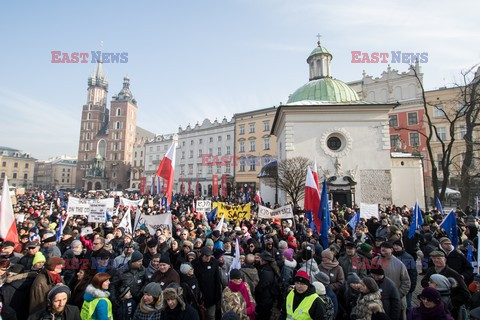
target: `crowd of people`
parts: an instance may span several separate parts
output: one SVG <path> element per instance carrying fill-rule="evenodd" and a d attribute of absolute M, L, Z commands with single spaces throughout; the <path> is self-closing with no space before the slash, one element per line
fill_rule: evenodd
<path fill-rule="evenodd" d="M 193 197 L 176 195 L 171 205 L 172 228 L 158 229 L 152 235 L 145 226 L 135 226 L 132 235 L 119 225 L 127 208 L 121 206 L 119 196 L 115 197 L 116 212 L 104 223 L 89 223 L 86 216 L 67 217 L 68 193 L 32 191 L 23 195 L 17 195 L 13 210 L 16 218 L 24 221 L 17 223 L 18 241 L 2 241 L 0 261 L 0 298 L 2 319 L 113 319 L 117 320 L 176 319 L 201 320 L 232 319 L 252 320 L 277 319 L 374 320 L 379 319 L 466 319 L 480 316 L 480 276 L 475 273 L 471 263 L 476 257 L 478 227 L 474 212 L 469 208 L 456 211 L 459 240 L 457 248 L 439 226 L 444 214 L 434 209 L 422 212 L 424 223 L 414 236 L 408 236 L 413 209 L 398 206 L 379 207 L 379 214 L 352 227 L 348 223 L 358 211 L 357 207 L 350 208 L 336 204 L 330 210 L 332 224 L 328 236 L 328 246 L 324 246 L 301 208 L 294 208 L 293 219 L 265 220 L 257 218 L 254 201 L 250 220 L 226 221 L 217 229 L 218 219 L 209 222 L 205 214 L 198 214 L 193 207 Z M 167 211 L 161 200 L 147 195 L 129 194 L 122 197 L 147 199 L 139 210 L 145 215 L 163 214 Z M 99 194 L 71 193 L 76 197 L 105 197 Z M 215 199 L 233 204 L 242 202 L 242 198 Z"/>

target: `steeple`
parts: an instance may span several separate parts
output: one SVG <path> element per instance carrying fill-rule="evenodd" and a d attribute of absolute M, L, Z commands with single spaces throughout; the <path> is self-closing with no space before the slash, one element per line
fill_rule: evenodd
<path fill-rule="evenodd" d="M 117 93 L 119 94 L 114 96 L 111 98 L 115 101 L 129 101 L 131 100 L 135 105 L 136 101 L 133 97 L 133 95 L 129 87 L 130 83 L 130 80 L 128 76 L 126 75 L 123 79 L 123 87 L 119 93 Z"/>
<path fill-rule="evenodd" d="M 88 80 L 88 83 L 89 87 L 96 86 L 96 87 L 100 87 L 108 91 L 108 81 L 106 75 L 103 75 L 103 69 L 102 52 L 101 50 L 103 46 L 103 42 L 102 40 L 100 47 L 101 45 L 100 51 L 96 51 L 100 53 L 98 59 L 97 68 L 96 73 L 91 75 Z"/>
<path fill-rule="evenodd" d="M 310 69 L 310 75 L 309 80 L 313 80 L 317 79 L 326 78 L 326 77 L 331 78 L 331 64 L 332 56 L 327 49 L 321 46 L 320 39 L 321 35 L 317 35 L 318 39 L 317 43 L 317 47 L 312 51 L 307 59 L 307 62 L 310 66 L 309 71 Z"/>

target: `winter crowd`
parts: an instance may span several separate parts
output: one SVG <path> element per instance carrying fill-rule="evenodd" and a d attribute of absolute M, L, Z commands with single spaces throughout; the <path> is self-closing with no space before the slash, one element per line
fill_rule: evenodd
<path fill-rule="evenodd" d="M 146 226 L 134 226 L 132 235 L 119 225 L 126 208 L 119 205 L 119 196 L 114 201 L 118 211 L 105 223 L 88 223 L 87 217 L 75 216 L 66 219 L 66 205 L 69 195 L 56 192 L 32 192 L 17 196 L 13 208 L 16 218 L 22 215 L 23 221 L 17 224 L 19 242 L 2 240 L 0 262 L 0 298 L 2 319 L 67 319 L 164 320 L 173 319 L 200 320 L 233 319 L 251 320 L 286 319 L 362 320 L 389 319 L 394 320 L 413 319 L 464 319 L 480 317 L 480 276 L 475 275 L 472 265 L 477 251 L 477 221 L 471 208 L 456 211 L 459 244 L 456 248 L 439 225 L 445 216 L 436 210 L 422 212 L 424 223 L 412 238 L 408 236 L 413 211 L 406 207 L 379 207 L 379 216 L 360 221 L 354 228 L 348 224 L 359 209 L 336 205 L 330 208 L 332 225 L 328 235 L 328 247 L 323 246 L 318 234 L 311 229 L 303 210 L 295 207 L 293 219 L 263 220 L 256 217 L 256 205 L 252 202 L 251 220 L 227 221 L 217 229 L 218 219 L 208 222 L 204 215 L 196 213 L 191 205 L 194 198 L 177 195 L 172 204 L 172 230 L 158 228 L 153 235 Z M 164 214 L 165 210 L 159 199 L 131 194 L 123 197 L 147 199 L 140 211 L 144 215 Z M 229 198 L 220 201 L 235 203 L 242 200 Z M 239 268 L 231 268 L 233 263 L 240 258 Z M 86 194 L 70 194 L 76 197 L 93 196 Z"/>

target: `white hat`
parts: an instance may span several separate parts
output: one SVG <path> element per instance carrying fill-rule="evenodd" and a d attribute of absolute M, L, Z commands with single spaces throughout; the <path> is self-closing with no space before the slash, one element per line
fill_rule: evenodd
<path fill-rule="evenodd" d="M 315 287 L 315 289 L 317 294 L 320 295 L 324 295 L 326 294 L 326 290 L 325 285 L 320 282 L 316 281 L 311 284 Z"/>

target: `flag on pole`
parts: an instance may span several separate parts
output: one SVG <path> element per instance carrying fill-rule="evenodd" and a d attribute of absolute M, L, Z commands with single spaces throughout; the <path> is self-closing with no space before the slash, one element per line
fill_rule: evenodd
<path fill-rule="evenodd" d="M 153 197 L 154 193 L 155 183 L 155 176 L 153 176 L 152 179 L 151 187 L 150 189 L 150 193 Z"/>
<path fill-rule="evenodd" d="M 166 189 L 167 197 L 167 206 L 171 205 L 173 187 L 174 177 L 175 158 L 176 150 L 176 141 L 173 141 L 172 145 L 169 148 L 167 152 L 163 158 L 157 170 L 156 175 L 163 178 L 167 181 L 167 191 Z"/>
<path fill-rule="evenodd" d="M 416 231 L 417 230 L 421 229 L 421 226 L 424 222 L 423 217 L 420 210 L 418 202 L 418 200 L 415 204 L 412 219 L 408 236 L 409 239 L 413 237 Z"/>
<path fill-rule="evenodd" d="M 307 219 L 309 222 L 309 228 L 312 228 L 310 229 L 315 230 L 315 225 L 312 213 L 312 211 L 306 211 L 305 215 Z"/>
<path fill-rule="evenodd" d="M 320 197 L 318 188 L 315 182 L 314 177 L 312 171 L 308 166 L 307 171 L 304 194 L 305 194 L 304 199 L 304 207 L 305 211 L 310 212 L 312 216 L 314 224 L 316 227 L 316 231 L 319 232 L 320 230 L 320 220 L 313 217 L 313 213 L 318 213 L 320 205 Z"/>
<path fill-rule="evenodd" d="M 217 230 L 221 232 L 223 227 L 225 215 L 223 215 L 221 219 L 217 225 L 214 230 Z"/>
<path fill-rule="evenodd" d="M 356 231 L 356 227 L 360 222 L 360 213 L 355 213 L 355 214 L 350 220 L 348 223 L 352 229 L 354 234 Z"/>
<path fill-rule="evenodd" d="M 208 223 L 212 223 L 217 217 L 217 207 L 215 207 L 209 214 L 208 212 L 207 219 Z"/>
<path fill-rule="evenodd" d="M 15 245 L 19 244 L 19 240 L 16 226 L 12 204 L 10 196 L 9 187 L 6 176 L 3 183 L 2 197 L 0 207 L 0 237 L 4 239 L 4 241 L 11 241 L 15 243 Z"/>
<path fill-rule="evenodd" d="M 445 230 L 448 236 L 448 237 L 451 241 L 453 245 L 456 249 L 458 242 L 457 221 L 453 210 L 450 211 L 450 212 L 442 222 L 439 226 Z"/>
<path fill-rule="evenodd" d="M 324 248 L 328 248 L 328 232 L 331 226 L 330 213 L 328 201 L 328 197 L 327 184 L 325 179 L 323 182 L 320 204 L 320 207 L 318 213 L 318 218 L 321 222 L 320 231 L 320 235 L 322 240 L 322 244 Z"/>
<path fill-rule="evenodd" d="M 230 267 L 230 271 L 234 269 L 241 269 L 240 256 L 240 247 L 238 237 L 236 239 L 235 254 L 234 258 Z"/>
<path fill-rule="evenodd" d="M 260 204 L 264 203 L 262 201 L 261 195 L 260 197 L 260 192 L 261 191 L 257 190 L 256 194 L 253 199 L 255 201 L 259 204 Z"/>
<path fill-rule="evenodd" d="M 133 234 L 132 230 L 131 221 L 131 207 L 129 206 L 122 219 L 118 227 L 123 227 L 126 233 Z"/>
<path fill-rule="evenodd" d="M 56 233 L 56 238 L 57 242 L 60 242 L 63 229 L 63 223 L 62 219 L 63 221 L 61 214 L 59 218 L 59 221 L 60 219 L 58 229 Z"/>
<path fill-rule="evenodd" d="M 161 194 L 161 184 L 160 177 L 156 176 L 156 193 L 157 195 Z"/>
<path fill-rule="evenodd" d="M 317 189 L 319 189 L 319 185 L 318 172 L 316 160 L 315 160 L 311 170 L 312 170 L 313 177 L 315 182 L 315 184 L 317 187 Z"/>
<path fill-rule="evenodd" d="M 442 205 L 438 197 L 437 196 L 435 200 L 437 209 L 440 213 L 440 214 L 444 215 L 445 213 L 443 209 Z"/>

